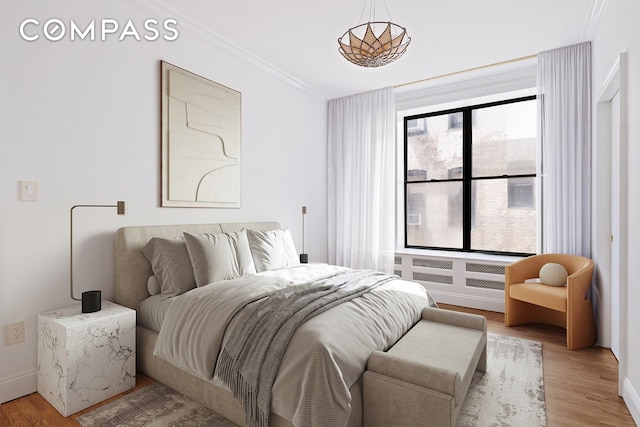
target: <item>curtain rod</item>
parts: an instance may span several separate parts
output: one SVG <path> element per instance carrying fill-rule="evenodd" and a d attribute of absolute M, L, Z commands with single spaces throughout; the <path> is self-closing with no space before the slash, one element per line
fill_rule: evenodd
<path fill-rule="evenodd" d="M 394 89 L 415 84 L 422 83 L 433 80 L 452 76 L 466 73 L 479 70 L 507 64 L 531 59 L 536 58 L 538 54 L 530 55 L 512 59 L 494 63 L 476 67 L 454 72 L 444 74 L 423 79 L 405 83 L 400 84 L 393 86 Z"/>

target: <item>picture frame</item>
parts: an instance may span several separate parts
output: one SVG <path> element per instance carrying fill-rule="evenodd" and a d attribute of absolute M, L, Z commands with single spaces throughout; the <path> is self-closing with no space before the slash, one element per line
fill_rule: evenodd
<path fill-rule="evenodd" d="M 161 207 L 241 208 L 241 93 L 232 89 L 161 60 L 161 135 L 162 154 L 161 163 Z"/>

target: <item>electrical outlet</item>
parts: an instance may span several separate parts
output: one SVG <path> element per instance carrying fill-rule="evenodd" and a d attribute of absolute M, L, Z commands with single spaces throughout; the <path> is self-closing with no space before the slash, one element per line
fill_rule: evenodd
<path fill-rule="evenodd" d="M 5 345 L 9 345 L 19 343 L 25 341 L 25 325 L 24 321 L 16 322 L 17 323 L 9 324 L 5 325 Z"/>

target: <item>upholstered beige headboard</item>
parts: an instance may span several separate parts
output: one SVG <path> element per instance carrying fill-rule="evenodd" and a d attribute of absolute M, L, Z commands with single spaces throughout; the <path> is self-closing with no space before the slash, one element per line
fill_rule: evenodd
<path fill-rule="evenodd" d="M 135 309 L 140 302 L 149 296 L 147 288 L 147 280 L 152 274 L 151 265 L 142 253 L 141 250 L 152 237 L 160 237 L 166 238 L 175 237 L 181 237 L 183 232 L 198 233 L 215 233 L 239 231 L 245 228 L 261 231 L 282 228 L 278 222 L 250 222 L 248 223 L 225 223 L 203 224 L 140 226 L 125 227 L 117 230 L 115 242 L 115 284 L 114 301 L 118 304 Z"/>

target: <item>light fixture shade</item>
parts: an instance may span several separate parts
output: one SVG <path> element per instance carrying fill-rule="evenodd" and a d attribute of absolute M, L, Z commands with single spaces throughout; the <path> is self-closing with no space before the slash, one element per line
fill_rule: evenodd
<path fill-rule="evenodd" d="M 339 45 L 339 52 L 348 60 L 357 65 L 365 67 L 379 67 L 390 63 L 394 61 L 404 54 L 411 40 L 407 33 L 405 28 L 391 22 L 383 22 L 377 21 L 358 25 L 349 29 L 338 39 Z M 375 28 L 382 25 L 385 27 L 380 34 L 376 37 Z"/>
<path fill-rule="evenodd" d="M 117 214 L 120 215 L 126 215 L 127 213 L 127 202 L 125 201 L 118 201 L 116 206 L 117 208 Z"/>

